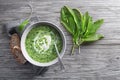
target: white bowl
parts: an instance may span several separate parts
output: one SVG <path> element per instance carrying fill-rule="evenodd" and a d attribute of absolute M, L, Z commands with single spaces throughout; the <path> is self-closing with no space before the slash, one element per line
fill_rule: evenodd
<path fill-rule="evenodd" d="M 28 61 L 34 65 L 43 67 L 52 65 L 58 62 L 58 57 L 55 59 L 49 62 L 43 63 L 38 62 L 34 60 L 31 58 L 26 50 L 25 45 L 25 41 L 28 34 L 30 30 L 34 27 L 38 25 L 47 25 L 57 30 L 59 33 L 62 39 L 63 47 L 62 45 L 62 50 L 60 54 L 61 59 L 62 58 L 65 52 L 66 46 L 66 41 L 65 36 L 62 30 L 55 25 L 55 24 L 49 22 L 43 21 L 45 22 L 40 22 L 34 23 L 28 26 L 24 31 L 21 38 L 21 49 L 23 54 L 27 61 Z"/>

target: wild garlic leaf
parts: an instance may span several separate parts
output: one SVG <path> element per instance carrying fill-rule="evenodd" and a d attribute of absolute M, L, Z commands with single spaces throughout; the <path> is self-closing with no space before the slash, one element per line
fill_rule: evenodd
<path fill-rule="evenodd" d="M 64 27 L 73 35 L 74 35 L 75 25 L 73 17 L 69 11 L 68 11 L 67 7 L 64 6 L 61 10 L 61 22 Z"/>
<path fill-rule="evenodd" d="M 28 18 L 27 20 L 23 21 L 19 26 L 18 28 L 21 33 L 24 28 L 29 22 Z"/>
<path fill-rule="evenodd" d="M 73 18 L 72 17 L 68 17 L 68 22 L 70 27 L 71 25 L 71 28 L 74 35 L 75 33 L 75 27 L 76 25 Z"/>
<path fill-rule="evenodd" d="M 83 37 L 85 33 L 86 35 L 87 29 L 88 20 L 89 16 L 88 18 L 88 12 L 87 12 L 84 14 L 83 15 L 81 19 L 82 23 L 81 22 L 82 27 Z"/>
<path fill-rule="evenodd" d="M 93 26 L 94 28 L 93 27 L 94 31 L 93 29 L 94 32 L 92 33 L 96 33 L 97 31 L 104 22 L 104 20 L 102 19 L 95 21 Z"/>
<path fill-rule="evenodd" d="M 89 17 L 87 23 L 86 30 L 84 36 L 85 37 L 91 33 L 92 30 L 93 32 L 93 26 L 94 28 L 93 24 L 94 24 L 92 20 L 92 17 Z"/>
<path fill-rule="evenodd" d="M 76 27 L 77 26 L 76 30 L 78 33 L 80 37 L 83 33 L 82 28 L 82 26 L 81 28 L 82 24 L 81 19 L 82 15 L 79 11 L 78 9 L 73 9 L 74 15 L 76 19 L 76 25 L 77 23 Z"/>
<path fill-rule="evenodd" d="M 61 17 L 60 15 L 61 22 L 70 33 L 72 33 L 72 30 L 69 28 L 67 16 L 66 16 L 64 7 L 62 8 L 61 9 Z"/>
<path fill-rule="evenodd" d="M 68 25 L 69 23 L 71 30 L 72 28 L 73 34 L 74 34 L 75 34 L 76 26 L 74 18 L 73 14 L 74 16 L 74 14 L 71 8 L 70 8 L 66 6 L 63 7 L 66 9 L 66 12 L 67 10 L 66 14 L 68 17 L 67 16 L 68 20 Z M 74 35 L 73 35 L 73 36 L 74 36 Z"/>
<path fill-rule="evenodd" d="M 87 12 L 82 16 L 84 16 L 84 20 L 85 20 L 83 24 L 84 24 L 84 30 L 85 28 L 84 32 L 84 35 L 82 36 L 86 36 L 89 30 L 89 26 L 88 26 L 90 18 L 89 13 Z"/>
<path fill-rule="evenodd" d="M 85 42 L 91 42 L 96 41 L 104 37 L 103 35 L 99 34 L 96 34 L 92 35 L 87 36 L 89 37 L 83 38 L 82 37 L 82 41 Z"/>
<path fill-rule="evenodd" d="M 80 32 L 79 29 L 80 31 L 80 26 L 82 25 L 79 24 L 80 22 L 78 18 L 78 14 L 77 16 L 74 10 L 75 9 L 72 9 L 66 6 L 64 6 L 68 11 L 70 14 L 70 16 L 67 18 L 69 19 L 71 15 L 71 21 L 70 20 L 71 26 L 72 28 L 73 26 L 74 34 L 74 35 L 78 35 L 76 34 Z M 73 21 L 72 22 L 72 20 L 73 20 Z M 73 24 L 73 25 L 72 26 L 72 24 Z"/>
<path fill-rule="evenodd" d="M 100 27 L 103 23 L 104 22 L 103 19 L 98 20 L 94 22 L 93 22 L 92 18 L 93 17 L 89 18 L 88 29 L 87 27 L 88 30 L 85 35 L 85 36 L 95 34 Z"/>

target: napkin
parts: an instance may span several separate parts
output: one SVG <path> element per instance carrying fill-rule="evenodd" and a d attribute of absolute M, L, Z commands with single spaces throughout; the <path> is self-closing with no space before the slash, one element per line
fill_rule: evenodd
<path fill-rule="evenodd" d="M 17 33 L 20 37 L 21 35 L 20 31 L 19 33 L 18 31 L 18 27 L 23 20 L 24 22 L 24 19 L 19 20 L 11 21 L 10 21 L 3 25 L 3 29 L 4 27 L 6 34 L 7 32 L 8 37 L 11 37 L 12 34 Z M 40 67 L 33 65 L 33 71 L 34 71 L 36 75 L 43 75 L 48 69 L 48 67 Z M 34 22 L 38 21 L 38 17 L 32 17 L 30 20 L 30 22 Z M 29 62 L 26 63 L 31 64 Z"/>

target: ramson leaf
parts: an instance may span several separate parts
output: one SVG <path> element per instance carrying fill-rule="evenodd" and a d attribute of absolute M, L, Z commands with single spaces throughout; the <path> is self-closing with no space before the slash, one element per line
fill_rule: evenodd
<path fill-rule="evenodd" d="M 88 12 L 87 12 L 83 15 L 85 18 L 85 22 L 83 23 L 85 28 L 85 31 L 83 36 L 85 36 L 83 37 L 87 36 L 88 32 L 89 34 L 89 30 L 91 27 L 91 22 L 92 24 L 91 19 L 93 18 L 90 17 Z"/>
<path fill-rule="evenodd" d="M 92 22 L 92 24 L 90 25 L 92 25 L 90 29 L 89 28 L 89 33 L 87 35 L 95 34 L 102 24 L 103 24 L 104 20 L 102 19 L 98 20 L 96 22 Z"/>
<path fill-rule="evenodd" d="M 93 27 L 94 27 L 93 30 L 94 28 L 93 33 L 97 33 L 96 32 L 100 27 L 103 23 L 105 21 L 102 19 L 95 21 Z"/>
<path fill-rule="evenodd" d="M 92 35 L 87 36 L 89 37 L 83 38 L 82 37 L 82 41 L 85 42 L 91 42 L 96 41 L 104 37 L 103 35 L 99 34 L 96 34 Z"/>
<path fill-rule="evenodd" d="M 20 24 L 18 28 L 20 32 L 24 29 L 24 28 L 29 22 L 29 20 L 26 20 L 24 21 Z"/>
<path fill-rule="evenodd" d="M 63 7 L 61 10 L 61 15 L 60 20 L 61 18 L 61 23 L 72 35 L 73 33 L 73 32 L 71 28 L 68 28 L 71 26 L 68 25 L 68 21 L 67 17 L 65 13 L 65 9 Z"/>
<path fill-rule="evenodd" d="M 76 25 L 77 23 L 76 27 L 77 26 L 76 30 L 79 34 L 80 37 L 83 33 L 82 34 L 83 30 L 82 32 L 82 26 L 81 28 L 82 24 L 81 19 L 82 15 L 79 11 L 78 9 L 73 9 L 74 15 L 76 19 Z"/>
<path fill-rule="evenodd" d="M 74 35 L 75 31 L 75 25 L 76 25 L 74 21 L 74 19 L 72 15 L 69 11 L 67 7 L 65 5 L 61 10 L 61 22 L 69 32 L 73 35 Z"/>
<path fill-rule="evenodd" d="M 91 32 L 92 30 L 93 32 L 93 24 L 94 24 L 91 17 L 89 17 L 88 20 L 86 30 L 84 36 L 84 37 L 88 36 Z"/>

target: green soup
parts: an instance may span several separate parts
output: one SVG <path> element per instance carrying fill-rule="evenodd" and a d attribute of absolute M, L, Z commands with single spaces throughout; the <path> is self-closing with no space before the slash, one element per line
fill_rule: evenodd
<path fill-rule="evenodd" d="M 30 57 L 36 61 L 43 63 L 52 61 L 53 60 L 57 57 L 57 54 L 55 49 L 54 42 L 56 43 L 57 47 L 59 52 L 61 52 L 62 48 L 62 39 L 60 35 L 54 28 L 48 26 L 40 25 L 42 26 L 37 26 L 31 29 L 31 30 L 28 34 L 26 38 L 25 43 L 26 49 Z"/>

